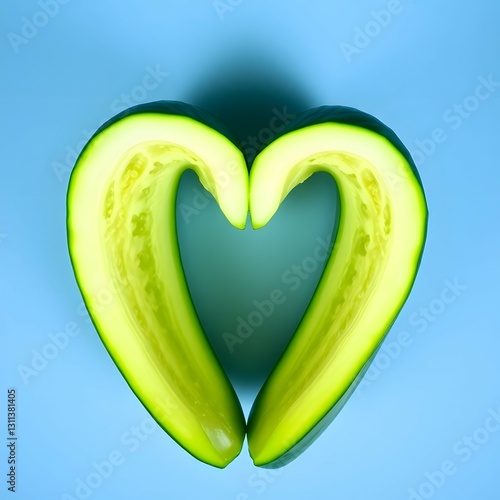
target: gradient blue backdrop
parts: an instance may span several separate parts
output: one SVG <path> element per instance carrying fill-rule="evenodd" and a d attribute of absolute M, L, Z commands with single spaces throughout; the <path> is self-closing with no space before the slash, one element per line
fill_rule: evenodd
<path fill-rule="evenodd" d="M 470 2 L 409 0 L 317 1 L 105 1 L 4 2 L 0 9 L 1 114 L 0 219 L 0 305 L 2 409 L 10 386 L 18 391 L 18 499 L 105 499 L 295 499 L 389 500 L 422 498 L 499 500 L 500 426 L 492 419 L 500 410 L 499 234 L 500 46 L 500 4 L 494 0 Z M 367 378 L 332 425 L 308 451 L 284 469 L 272 472 L 254 468 L 246 450 L 227 469 L 218 471 L 195 460 L 157 428 L 114 366 L 85 314 L 69 262 L 65 239 L 65 199 L 68 176 L 74 157 L 97 126 L 128 105 L 162 99 L 182 100 L 203 106 L 221 116 L 244 138 L 263 131 L 276 113 L 293 113 L 322 104 L 345 104 L 372 113 L 393 128 L 415 156 L 427 194 L 430 213 L 428 242 L 414 289 Z M 189 217 L 178 216 L 179 237 L 189 285 L 203 325 L 235 384 L 247 413 L 259 387 L 299 320 L 320 275 L 320 267 L 293 292 L 283 280 L 283 273 L 312 254 L 319 238 L 327 238 L 335 221 L 335 187 L 330 178 L 318 174 L 292 193 L 270 225 L 258 232 L 231 229 L 208 194 L 199 198 L 202 189 L 195 176 L 187 174 L 182 181 L 178 204 L 203 207 Z M 221 334 L 234 333 L 238 315 L 246 316 L 277 286 L 288 298 L 245 343 L 229 349 Z M 7 472 L 6 447 L 0 454 L 1 478 Z M 115 463 L 113 470 L 94 468 L 111 457 Z M 80 333 L 72 338 L 62 333 L 66 328 Z M 92 484 L 90 491 L 78 486 L 80 480 Z M 0 412 L 0 428 L 5 429 L 6 414 Z M 0 497 L 9 495 L 3 478 Z M 58 337 L 60 348 L 50 347 Z"/>

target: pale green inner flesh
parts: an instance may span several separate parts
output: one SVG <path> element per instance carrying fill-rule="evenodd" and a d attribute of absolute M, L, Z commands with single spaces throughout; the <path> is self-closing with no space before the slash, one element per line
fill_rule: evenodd
<path fill-rule="evenodd" d="M 238 421 L 239 405 L 200 327 L 190 298 L 180 260 L 175 225 L 175 200 L 181 173 L 188 168 L 195 170 L 204 186 L 213 182 L 206 174 L 208 170 L 199 158 L 180 146 L 167 143 L 141 143 L 126 152 L 110 177 L 103 197 L 100 227 L 102 245 L 106 252 L 107 266 L 121 304 L 121 309 L 128 317 L 131 332 L 136 336 L 142 352 L 136 355 L 145 355 L 164 380 L 167 398 L 169 391 L 173 392 L 171 404 L 172 415 L 155 415 L 173 436 L 179 438 L 170 424 L 195 417 L 214 447 L 221 453 L 231 453 L 241 445 L 242 423 Z M 126 353 L 118 365 L 127 375 L 127 379 L 139 397 L 147 400 L 148 380 L 141 380 L 141 374 L 135 371 L 132 363 L 133 353 Z M 120 357 L 119 336 L 125 332 L 117 332 L 116 345 L 112 347 L 112 354 Z M 192 443 L 201 452 L 204 443 Z M 147 401 L 148 409 L 153 402 Z"/>
<path fill-rule="evenodd" d="M 332 174 L 339 187 L 341 210 L 337 240 L 316 292 L 296 332 L 260 398 L 249 438 L 250 448 L 256 463 L 266 463 L 278 457 L 305 436 L 343 394 L 376 347 L 388 325 L 374 323 L 369 331 L 360 331 L 358 327 L 367 305 L 373 303 L 375 291 L 380 307 L 397 310 L 399 297 L 383 297 L 383 290 L 377 290 L 382 276 L 389 264 L 388 257 L 394 241 L 391 224 L 393 210 L 387 189 L 378 172 L 368 160 L 350 153 L 327 152 L 314 155 L 295 165 L 284 182 L 283 199 L 294 186 L 317 171 L 326 171 Z M 344 355 L 344 349 L 349 340 L 357 343 L 357 356 L 350 358 Z M 387 310 L 380 316 L 387 317 Z M 397 266 L 393 272 L 401 271 Z"/>

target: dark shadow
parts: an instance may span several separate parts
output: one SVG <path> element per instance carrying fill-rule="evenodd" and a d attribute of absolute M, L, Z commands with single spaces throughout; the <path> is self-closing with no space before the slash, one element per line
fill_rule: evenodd
<path fill-rule="evenodd" d="M 321 253 L 328 253 L 328 236 L 336 234 L 338 222 L 338 191 L 332 176 L 320 171 L 294 189 L 283 202 L 277 213 L 265 227 L 255 231 L 249 223 L 243 231 L 229 225 L 211 194 L 205 193 L 205 207 L 187 221 L 177 212 L 178 237 L 183 265 L 191 295 L 202 326 L 225 371 L 237 388 L 253 394 L 257 392 L 281 356 L 307 308 L 327 260 L 318 261 L 315 273 L 307 273 L 307 280 L 290 279 L 292 266 L 301 264 L 304 258 L 310 258 L 321 238 Z M 181 180 L 178 203 L 186 205 L 193 202 L 193 192 L 197 196 L 204 191 L 195 172 L 186 172 Z M 271 290 L 281 290 L 284 300 L 278 305 L 270 305 Z M 259 322 L 252 326 L 252 317 Z M 284 272 L 288 277 L 285 281 Z"/>
<path fill-rule="evenodd" d="M 245 142 L 242 148 L 249 164 L 256 154 L 280 134 L 276 130 L 293 115 L 312 107 L 312 100 L 289 70 L 280 67 L 280 63 L 261 54 L 247 53 L 238 50 L 230 59 L 213 68 L 211 73 L 199 79 L 198 87 L 188 90 L 188 102 L 208 110 L 224 122 L 234 133 L 240 144 Z"/>
<path fill-rule="evenodd" d="M 308 300 L 298 299 L 297 295 L 287 290 L 281 279 L 282 272 L 295 263 L 289 251 L 302 239 L 314 246 L 316 238 L 325 231 L 330 234 L 335 226 L 337 195 L 335 181 L 326 174 L 316 174 L 290 194 L 272 221 L 265 227 L 256 231 L 248 224 L 243 232 L 230 226 L 213 199 L 203 188 L 192 171 L 182 178 L 177 203 L 192 203 L 194 190 L 205 193 L 210 202 L 188 225 L 178 216 L 178 235 L 187 278 L 195 306 L 205 332 L 227 374 L 238 389 L 253 393 L 258 391 L 283 352 L 307 307 L 320 275 L 308 280 Z M 188 90 L 186 101 L 209 111 L 222 121 L 234 134 L 250 165 L 257 152 L 280 135 L 271 129 L 281 127 L 296 114 L 312 107 L 312 100 L 293 76 L 276 62 L 264 57 L 239 53 L 231 59 L 212 69 L 213 73 L 198 78 L 198 87 Z M 223 336 L 223 331 L 234 331 L 237 317 L 247 315 L 254 299 L 263 300 L 272 288 L 283 288 L 288 297 L 287 303 L 259 328 L 241 345 L 236 345 L 231 352 Z M 267 277 L 277 275 L 264 283 L 259 283 L 258 275 Z"/>

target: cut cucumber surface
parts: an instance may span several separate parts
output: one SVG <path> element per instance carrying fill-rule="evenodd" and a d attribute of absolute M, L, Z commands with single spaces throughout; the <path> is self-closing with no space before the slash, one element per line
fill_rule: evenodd
<path fill-rule="evenodd" d="M 71 176 L 67 201 L 68 244 L 75 274 L 91 318 L 106 348 L 131 388 L 154 418 L 176 441 L 195 457 L 217 467 L 224 467 L 240 453 L 245 433 L 245 423 L 240 404 L 201 327 L 188 290 L 179 254 L 175 222 L 175 202 L 180 176 L 187 169 L 194 169 L 206 189 L 213 195 L 231 224 L 242 229 L 245 225 L 248 211 L 248 175 L 241 152 L 222 134 L 188 115 L 199 112 L 194 108 L 174 102 L 174 114 L 169 114 L 169 103 L 160 103 L 155 113 L 148 105 L 120 115 L 107 124 L 91 139 L 79 158 Z M 105 304 L 99 303 L 102 296 L 109 297 Z"/>
<path fill-rule="evenodd" d="M 418 174 L 409 154 L 393 132 L 371 116 L 350 108 L 326 107 L 307 112 L 290 125 L 292 129 L 273 142 L 258 155 L 252 167 L 250 178 L 250 208 L 253 228 L 262 227 L 270 220 L 287 194 L 316 171 L 326 171 L 334 177 L 340 193 L 340 219 L 334 247 L 317 288 L 296 332 L 260 392 L 253 406 L 248 423 L 249 451 L 256 465 L 272 468 L 285 465 L 302 453 L 321 433 L 340 410 L 360 380 L 408 296 L 418 269 L 426 236 L 427 206 Z"/>
<path fill-rule="evenodd" d="M 246 430 L 250 453 L 256 466 L 273 468 L 285 465 L 303 452 L 335 418 L 360 381 L 408 297 L 419 266 L 426 237 L 428 211 L 422 185 L 411 156 L 394 132 L 374 117 L 352 108 L 328 105 L 298 115 L 275 141 L 258 154 L 248 174 L 243 155 L 228 131 L 208 113 L 183 103 L 165 101 L 138 106 L 114 117 L 96 132 L 80 155 L 71 175 L 67 200 L 68 245 L 75 275 L 96 330 L 124 378 L 159 425 L 193 456 L 215 467 L 224 467 L 240 453 Z M 187 169 L 195 170 L 203 186 L 213 195 L 231 225 L 244 229 L 249 209 L 253 228 L 261 228 L 271 219 L 289 192 L 317 171 L 329 172 L 337 183 L 340 199 L 340 217 L 334 246 L 316 290 L 295 334 L 259 393 L 246 426 L 241 406 L 203 331 L 190 296 L 180 258 L 176 227 L 176 198 L 181 174 Z"/>

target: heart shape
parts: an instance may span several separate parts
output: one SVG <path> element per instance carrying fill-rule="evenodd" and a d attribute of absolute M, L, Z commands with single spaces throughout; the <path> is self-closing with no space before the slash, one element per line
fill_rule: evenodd
<path fill-rule="evenodd" d="M 374 117 L 351 108 L 327 105 L 298 115 L 254 160 L 250 173 L 232 135 L 210 114 L 183 103 L 163 101 L 134 107 L 106 122 L 88 142 L 73 168 L 68 189 L 67 212 L 68 243 L 73 268 L 88 311 L 104 344 L 129 386 L 163 429 L 198 460 L 223 468 L 239 454 L 247 431 L 250 453 L 256 466 L 281 467 L 303 452 L 337 415 L 364 374 L 408 296 L 417 273 L 426 236 L 427 208 L 421 182 L 409 153 L 394 133 Z M 195 171 L 204 187 L 212 194 L 231 225 L 244 229 L 249 209 L 253 228 L 265 227 L 289 192 L 318 170 L 332 174 L 339 188 L 341 211 L 335 244 L 311 302 L 290 342 L 256 398 L 246 426 L 239 400 L 202 330 L 188 290 L 180 258 L 175 223 L 176 195 L 181 175 L 187 168 Z M 98 304 L 102 293 L 112 294 L 114 300 L 104 308 Z"/>

